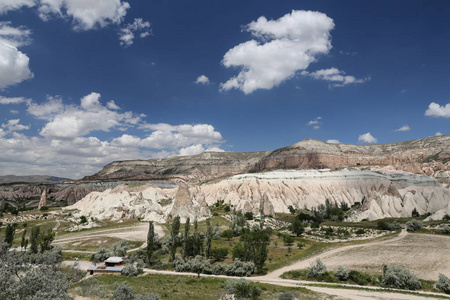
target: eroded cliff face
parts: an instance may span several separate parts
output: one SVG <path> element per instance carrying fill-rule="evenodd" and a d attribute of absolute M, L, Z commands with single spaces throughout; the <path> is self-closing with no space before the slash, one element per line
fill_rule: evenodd
<path fill-rule="evenodd" d="M 73 215 L 78 216 L 94 217 L 101 220 L 108 219 L 115 221 L 138 218 L 144 221 L 155 221 L 163 224 L 168 218 L 179 215 L 183 223 L 188 217 L 193 221 L 196 217 L 200 220 L 210 216 L 210 212 L 205 202 L 199 201 L 192 199 L 188 186 L 182 183 L 178 188 L 167 188 L 163 189 L 151 184 L 138 185 L 140 186 L 126 185 L 120 185 L 113 189 L 109 189 L 103 192 L 92 192 L 80 201 L 73 205 L 64 208 L 68 210 L 78 209 L 78 212 Z"/>
<path fill-rule="evenodd" d="M 351 206 L 357 202 L 362 203 L 362 208 L 349 219 L 355 221 L 365 219 L 373 220 L 383 218 L 410 217 L 414 207 L 420 214 L 429 213 L 433 214 L 443 209 L 447 209 L 450 202 L 450 189 L 439 186 L 433 178 L 425 175 L 417 175 L 406 172 L 385 170 L 378 168 L 373 170 L 364 170 L 360 169 L 335 171 L 325 170 L 293 171 L 278 171 L 237 175 L 217 183 L 191 187 L 191 194 L 196 201 L 205 201 L 210 206 L 218 200 L 222 200 L 245 212 L 250 211 L 257 214 L 262 196 L 266 194 L 269 200 L 265 208 L 265 214 L 272 214 L 276 212 L 289 213 L 288 206 L 300 209 L 306 208 L 310 209 L 325 203 L 327 199 L 338 205 L 343 202 Z"/>
<path fill-rule="evenodd" d="M 94 175 L 85 177 L 83 181 L 125 179 L 130 180 L 164 178 L 202 181 L 250 172 L 259 172 L 277 169 L 331 169 L 371 165 L 376 165 L 391 169 L 432 176 L 444 186 L 450 186 L 450 135 L 398 143 L 374 145 L 331 144 L 315 140 L 305 140 L 290 146 L 272 151 L 241 153 L 220 153 L 206 152 L 195 156 L 135 161 L 126 161 L 114 162 L 104 167 L 101 171 Z"/>

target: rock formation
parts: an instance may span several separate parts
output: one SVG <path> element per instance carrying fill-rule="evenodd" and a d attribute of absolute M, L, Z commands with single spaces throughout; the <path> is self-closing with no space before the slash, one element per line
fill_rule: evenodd
<path fill-rule="evenodd" d="M 191 199 L 187 185 L 182 184 L 177 188 L 171 188 L 163 189 L 151 184 L 140 185 L 136 188 L 131 185 L 120 185 L 113 189 L 109 189 L 103 192 L 92 192 L 80 201 L 73 205 L 64 208 L 70 210 L 75 209 L 79 211 L 75 215 L 81 216 L 94 217 L 98 219 L 109 219 L 116 221 L 126 219 L 140 218 L 144 221 L 154 221 L 164 223 L 169 216 L 179 215 L 183 221 L 189 216 L 192 220 L 196 217 L 200 220 L 210 216 L 210 211 L 206 205 L 195 200 Z"/>
<path fill-rule="evenodd" d="M 40 199 L 38 206 L 38 209 L 40 209 L 45 206 L 47 206 L 47 192 L 46 188 L 44 188 L 42 193 Z"/>
<path fill-rule="evenodd" d="M 284 148 L 270 151 L 243 153 L 221 153 L 205 152 L 197 155 L 185 157 L 174 157 L 167 159 L 157 159 L 133 161 L 122 161 L 114 162 L 106 166 L 98 173 L 84 178 L 83 181 L 95 181 L 125 179 L 130 180 L 163 178 L 193 180 L 206 180 L 250 172 L 259 172 L 277 169 L 314 169 L 354 167 L 368 165 L 377 165 L 392 169 L 433 176 L 440 183 L 445 186 L 450 186 L 450 135 L 446 135 L 418 140 L 389 144 L 369 145 L 333 144 L 320 141 L 308 139 Z"/>

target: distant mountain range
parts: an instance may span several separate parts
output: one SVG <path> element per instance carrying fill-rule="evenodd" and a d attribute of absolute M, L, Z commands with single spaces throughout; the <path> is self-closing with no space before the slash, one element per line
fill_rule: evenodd
<path fill-rule="evenodd" d="M 46 175 L 29 175 L 23 176 L 7 175 L 3 175 L 5 176 L 0 176 L 0 184 L 13 183 L 60 183 L 69 180 L 68 178 L 64 178 Z"/>
<path fill-rule="evenodd" d="M 410 141 L 386 144 L 360 145 L 326 143 L 322 141 L 307 139 L 290 146 L 271 151 L 249 152 L 245 153 L 229 152 L 205 152 L 192 156 L 181 156 L 162 159 L 118 161 L 108 164 L 99 172 L 93 175 L 84 177 L 81 181 L 147 180 L 166 179 L 198 180 L 202 181 L 245 173 L 261 172 L 279 169 L 336 169 L 352 167 L 377 166 L 388 167 L 397 170 L 401 170 L 417 174 L 424 174 L 435 177 L 439 182 L 449 184 L 450 156 L 450 135 L 445 135 Z"/>

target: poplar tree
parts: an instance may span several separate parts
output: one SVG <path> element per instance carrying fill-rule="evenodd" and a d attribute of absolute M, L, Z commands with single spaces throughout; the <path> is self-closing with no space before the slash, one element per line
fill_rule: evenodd
<path fill-rule="evenodd" d="M 174 219 L 172 224 L 171 237 L 171 243 L 172 241 L 171 250 L 171 260 L 172 262 L 175 258 L 175 255 L 178 244 L 178 235 L 180 227 L 180 217 L 177 215 Z"/>
<path fill-rule="evenodd" d="M 205 258 L 208 259 L 209 259 L 210 252 L 211 248 L 212 232 L 212 229 L 210 223 L 210 218 L 206 219 L 206 225 L 205 244 Z"/>
<path fill-rule="evenodd" d="M 147 238 L 147 253 L 148 263 L 151 263 L 151 259 L 153 254 L 154 248 L 154 237 L 155 235 L 154 230 L 154 226 L 153 221 L 150 221 L 149 224 L 149 228 Z"/>
<path fill-rule="evenodd" d="M 30 240 L 30 252 L 34 254 L 38 253 L 39 240 L 40 234 L 40 228 L 38 227 L 33 227 L 31 231 Z"/>
<path fill-rule="evenodd" d="M 185 226 L 184 241 L 183 258 L 186 258 L 188 250 L 189 240 L 190 221 L 190 220 L 189 216 L 186 220 Z"/>

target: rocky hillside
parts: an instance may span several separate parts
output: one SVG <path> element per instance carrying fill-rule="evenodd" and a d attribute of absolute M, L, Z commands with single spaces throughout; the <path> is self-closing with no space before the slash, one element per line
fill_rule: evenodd
<path fill-rule="evenodd" d="M 397 143 L 373 145 L 330 144 L 320 141 L 308 139 L 287 147 L 271 151 L 243 153 L 219 153 L 205 152 L 199 155 L 184 157 L 174 157 L 167 159 L 157 159 L 133 161 L 120 161 L 109 164 L 96 174 L 86 177 L 81 181 L 131 180 L 164 178 L 162 179 L 206 180 L 250 172 L 259 172 L 277 169 L 331 169 L 372 165 L 381 166 L 395 170 L 407 171 L 412 173 L 430 175 L 444 185 L 448 185 L 450 181 L 450 135 L 449 135 Z"/>
<path fill-rule="evenodd" d="M 0 184 L 11 183 L 60 183 L 69 180 L 68 178 L 63 178 L 45 175 L 33 175 L 23 176 L 7 175 L 3 175 L 5 176 L 0 176 Z"/>

